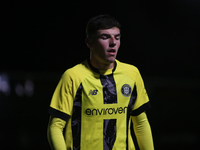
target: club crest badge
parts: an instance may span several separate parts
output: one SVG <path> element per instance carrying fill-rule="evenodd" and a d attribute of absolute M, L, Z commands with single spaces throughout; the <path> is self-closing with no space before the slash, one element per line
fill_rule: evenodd
<path fill-rule="evenodd" d="M 128 97 L 130 96 L 131 92 L 131 86 L 128 84 L 124 84 L 121 89 L 121 92 L 123 96 Z"/>

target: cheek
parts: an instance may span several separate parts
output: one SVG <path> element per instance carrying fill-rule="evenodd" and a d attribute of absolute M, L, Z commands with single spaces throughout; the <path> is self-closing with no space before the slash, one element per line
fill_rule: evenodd
<path fill-rule="evenodd" d="M 120 46 L 120 42 L 118 42 L 117 45 L 118 49 Z"/>
<path fill-rule="evenodd" d="M 102 50 L 103 51 L 108 48 L 108 44 L 106 42 L 102 42 L 98 44 L 98 48 Z"/>
<path fill-rule="evenodd" d="M 119 42 L 118 44 L 120 47 L 121 42 Z"/>

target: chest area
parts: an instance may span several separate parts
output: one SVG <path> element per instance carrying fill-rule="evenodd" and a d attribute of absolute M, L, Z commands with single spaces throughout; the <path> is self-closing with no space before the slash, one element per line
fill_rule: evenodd
<path fill-rule="evenodd" d="M 82 106 L 89 108 L 89 107 L 101 110 L 104 112 L 104 109 L 109 109 L 111 105 L 113 109 L 115 112 L 119 110 L 121 112 L 124 107 L 128 106 L 128 104 L 130 100 L 131 94 L 133 90 L 135 83 L 135 81 L 128 77 L 123 75 L 116 75 L 110 74 L 112 75 L 100 75 L 99 78 L 91 77 L 90 77 L 86 79 L 82 82 Z"/>

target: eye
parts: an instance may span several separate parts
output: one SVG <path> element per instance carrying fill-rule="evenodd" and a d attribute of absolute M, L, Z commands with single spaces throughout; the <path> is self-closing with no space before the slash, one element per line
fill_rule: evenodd
<path fill-rule="evenodd" d="M 116 36 L 115 38 L 116 40 L 120 40 L 120 36 Z"/>
<path fill-rule="evenodd" d="M 103 36 L 102 34 L 101 39 L 105 40 L 109 38 L 108 36 L 104 35 Z"/>
<path fill-rule="evenodd" d="M 109 38 L 104 36 L 100 38 L 104 40 L 107 39 Z"/>

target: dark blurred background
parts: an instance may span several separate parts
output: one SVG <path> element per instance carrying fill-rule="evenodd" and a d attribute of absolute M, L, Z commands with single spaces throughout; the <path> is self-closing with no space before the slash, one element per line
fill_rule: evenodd
<path fill-rule="evenodd" d="M 117 0 L 113 1 L 82 1 L 78 0 L 73 2 L 47 1 L 40 2 L 36 1 L 3 1 L 1 17 L 1 29 L 0 74 L 0 150 L 6 150 L 19 149 L 24 150 L 49 149 L 49 145 L 47 141 L 46 134 L 48 120 L 48 116 L 47 112 L 53 92 L 63 72 L 68 68 L 73 66 L 87 58 L 89 54 L 89 50 L 84 43 L 85 35 L 85 27 L 88 20 L 92 17 L 101 14 L 108 14 L 116 18 L 122 25 L 122 35 L 120 51 L 117 58 L 121 61 L 132 64 L 138 67 L 143 77 L 150 99 L 152 107 L 147 113 L 152 129 L 154 139 L 155 149 L 159 150 L 196 149 L 200 149 L 199 113 L 198 109 L 200 104 L 199 98 L 200 70 L 199 72 L 200 38 L 200 2 L 196 0 L 169 0 L 165 1 L 153 0 L 125 0 L 121 1 Z"/>

